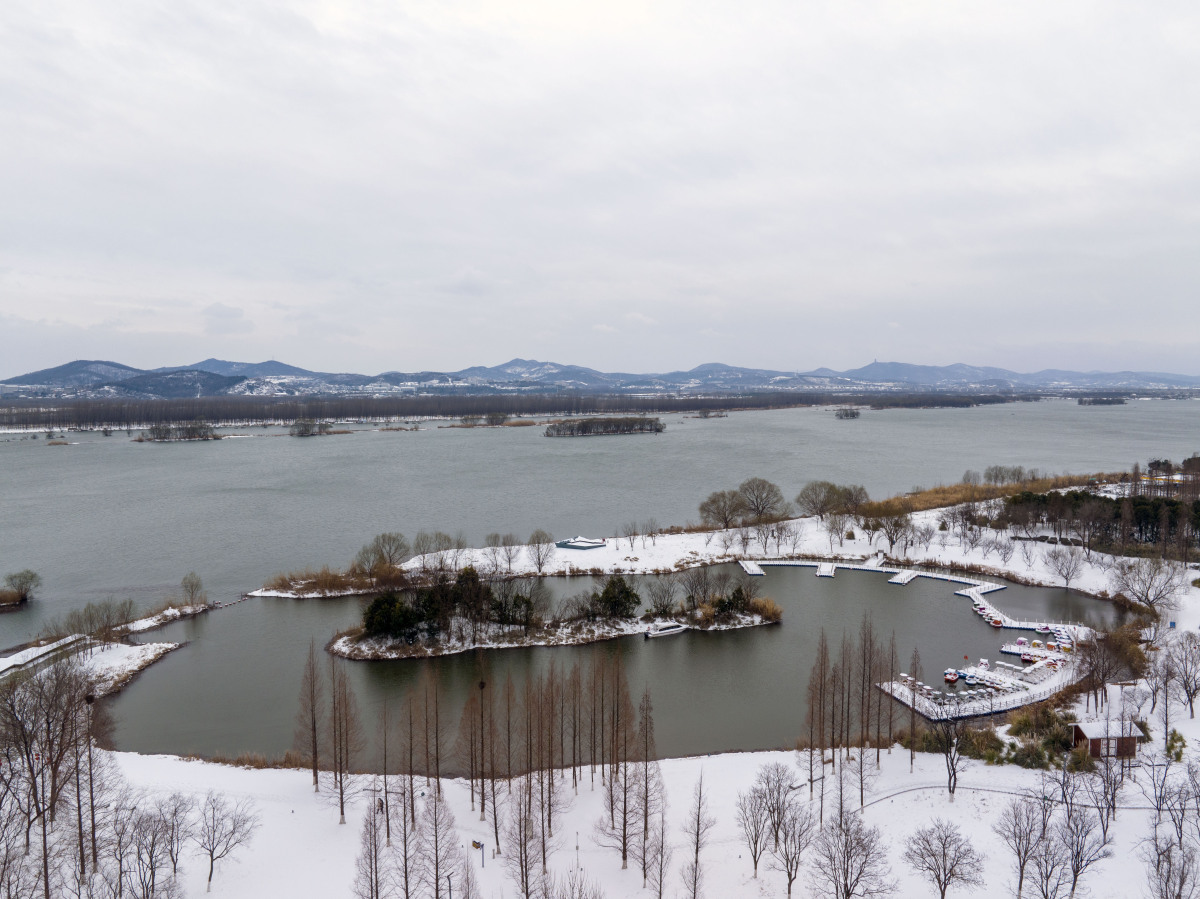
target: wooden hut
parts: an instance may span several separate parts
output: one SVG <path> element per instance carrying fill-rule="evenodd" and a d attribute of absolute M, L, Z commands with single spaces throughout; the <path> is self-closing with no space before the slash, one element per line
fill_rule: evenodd
<path fill-rule="evenodd" d="M 1138 740 L 1142 732 L 1135 726 L 1126 726 L 1127 730 L 1132 728 L 1133 734 L 1121 734 L 1121 722 L 1097 721 L 1074 724 L 1073 731 L 1073 745 L 1077 748 L 1083 745 L 1087 746 L 1089 755 L 1093 758 L 1114 758 L 1127 759 L 1136 757 Z"/>

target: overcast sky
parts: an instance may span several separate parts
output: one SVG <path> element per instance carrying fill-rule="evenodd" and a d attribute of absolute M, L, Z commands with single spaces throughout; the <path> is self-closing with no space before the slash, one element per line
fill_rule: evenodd
<path fill-rule="evenodd" d="M 454 369 L 522 356 L 615 370 L 664 371 L 714 361 L 783 369 L 852 368 L 877 359 L 939 364 L 959 361 L 1016 368 L 1151 369 L 1200 374 L 1200 10 L 1196 3 L 1012 2 L 658 2 L 643 0 L 355 0 L 301 3 L 248 0 L 6 0 L 0 7 L 0 378 L 81 358 L 108 358 L 145 368 L 213 357 L 250 361 L 274 358 L 318 370 Z"/>

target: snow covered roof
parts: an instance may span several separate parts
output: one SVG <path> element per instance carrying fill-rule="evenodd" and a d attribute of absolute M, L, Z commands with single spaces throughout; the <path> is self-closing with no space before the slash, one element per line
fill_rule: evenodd
<path fill-rule="evenodd" d="M 1130 725 L 1126 730 L 1133 729 L 1134 733 L 1122 732 L 1121 721 L 1091 721 L 1077 723 L 1076 726 L 1087 739 L 1115 738 L 1125 736 L 1137 736 L 1138 732 L 1135 726 Z"/>

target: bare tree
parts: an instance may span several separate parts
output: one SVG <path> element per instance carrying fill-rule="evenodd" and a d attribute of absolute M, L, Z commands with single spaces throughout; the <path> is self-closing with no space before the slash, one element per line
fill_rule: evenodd
<path fill-rule="evenodd" d="M 992 828 L 1013 856 L 1017 875 L 1017 899 L 1021 897 L 1025 881 L 1027 869 L 1032 859 L 1042 836 L 1042 823 L 1038 808 L 1032 802 L 1016 797 L 1008 803 Z"/>
<path fill-rule="evenodd" d="M 411 796 L 412 780 L 410 776 L 408 787 L 401 791 L 402 801 L 399 807 L 390 806 L 391 822 L 388 826 L 392 833 L 392 851 L 389 858 L 392 881 L 404 899 L 412 899 L 420 894 L 420 849 L 419 831 L 412 810 L 415 805 L 415 797 Z"/>
<path fill-rule="evenodd" d="M 301 755 L 311 766 L 314 791 L 319 790 L 320 736 L 321 723 L 324 716 L 324 692 L 317 661 L 317 654 L 314 639 L 310 643 L 301 679 L 300 700 L 296 718 L 294 745 Z"/>
<path fill-rule="evenodd" d="M 196 804 L 192 797 L 179 792 L 174 792 L 155 801 L 155 809 L 165 840 L 165 848 L 172 866 L 172 875 L 178 874 L 178 865 L 184 845 L 191 840 L 195 830 L 195 822 L 194 817 Z"/>
<path fill-rule="evenodd" d="M 1150 899 L 1200 899 L 1200 860 L 1197 848 L 1189 843 L 1179 844 L 1172 840 L 1153 836 L 1144 842 L 1140 853 L 1147 871 L 1147 886 Z"/>
<path fill-rule="evenodd" d="M 188 606 L 207 605 L 208 601 L 201 579 L 195 572 L 190 572 L 181 580 L 181 589 L 184 601 Z"/>
<path fill-rule="evenodd" d="M 210 892 L 216 863 L 229 856 L 239 848 L 248 844 L 260 823 L 252 802 L 247 799 L 230 802 L 210 789 L 200 806 L 199 818 L 193 840 L 208 859 L 209 863 L 206 892 Z"/>
<path fill-rule="evenodd" d="M 770 839 L 771 825 L 770 816 L 762 790 L 756 786 L 745 793 L 738 795 L 735 814 L 742 838 L 751 856 L 753 867 L 753 877 L 757 879 L 757 872 L 760 858 L 766 850 Z"/>
<path fill-rule="evenodd" d="M 1157 616 L 1174 608 L 1187 582 L 1185 570 L 1178 564 L 1167 560 L 1154 558 L 1119 562 L 1110 572 L 1111 584 L 1113 590 L 1148 608 Z"/>
<path fill-rule="evenodd" d="M 545 899 L 604 899 L 604 895 L 599 885 L 593 883 L 581 868 L 573 868 L 562 877 L 547 881 L 543 887 Z"/>
<path fill-rule="evenodd" d="M 384 836 L 386 811 L 379 807 L 380 800 L 373 796 L 366 809 L 360 839 L 360 850 L 355 863 L 355 874 L 353 888 L 355 899 L 381 899 L 390 894 L 388 872 L 388 857 Z"/>
<path fill-rule="evenodd" d="M 673 854 L 673 848 L 668 838 L 668 829 L 665 797 L 653 826 L 651 842 L 652 849 L 651 856 L 649 885 L 657 899 L 663 899 L 668 875 Z"/>
<path fill-rule="evenodd" d="M 328 775 L 339 812 L 339 824 L 345 824 L 346 801 L 354 794 L 353 775 L 353 761 L 364 747 L 364 733 L 355 695 L 343 666 L 331 659 L 331 698 L 329 706 L 328 735 L 331 768 Z"/>
<path fill-rule="evenodd" d="M 1072 546 L 1055 546 L 1043 552 L 1043 558 L 1050 570 L 1063 580 L 1065 588 L 1069 589 L 1070 583 L 1082 573 L 1085 563 L 1082 553 L 1076 548 Z"/>
<path fill-rule="evenodd" d="M 667 616 L 675 613 L 679 588 L 679 580 L 677 575 L 673 572 L 650 579 L 646 585 L 646 592 L 649 602 L 651 613 L 656 616 Z"/>
<path fill-rule="evenodd" d="M 1081 879 L 1096 863 L 1111 856 L 1107 840 L 1100 830 L 1097 815 L 1085 806 L 1076 804 L 1068 808 L 1059 829 L 1058 838 L 1063 847 L 1070 879 L 1069 897 L 1074 897 Z"/>
<path fill-rule="evenodd" d="M 787 801 L 780 826 L 778 839 L 772 852 L 774 859 L 774 868 L 784 874 L 787 881 L 787 896 L 791 896 L 793 885 L 797 877 L 805 854 L 812 843 L 818 831 L 818 822 L 810 807 L 801 803 L 796 796 L 791 796 Z"/>
<path fill-rule="evenodd" d="M 536 895 L 538 881 L 536 873 L 538 850 L 538 824 L 532 797 L 531 777 L 527 774 L 514 782 L 504 833 L 506 852 L 503 858 L 507 872 L 514 882 L 520 896 L 529 899 Z"/>
<path fill-rule="evenodd" d="M 422 824 L 419 834 L 419 851 L 426 895 L 438 899 L 447 894 L 450 883 L 446 877 L 453 878 L 459 871 L 462 861 L 457 833 L 452 812 L 441 795 L 433 794 L 425 800 L 422 813 Z"/>
<path fill-rule="evenodd" d="M 529 538 L 529 552 L 531 560 L 538 574 L 542 574 L 546 566 L 555 553 L 556 549 L 553 538 L 546 530 L 536 529 Z"/>
<path fill-rule="evenodd" d="M 930 726 L 936 750 L 943 754 L 948 780 L 948 792 L 952 802 L 956 790 L 958 773 L 962 763 L 961 741 L 969 726 L 965 719 L 951 717 L 933 721 Z"/>
<path fill-rule="evenodd" d="M 795 499 L 795 504 L 803 516 L 816 516 L 823 521 L 825 515 L 838 506 L 837 486 L 827 481 L 809 481 L 801 490 Z"/>
<path fill-rule="evenodd" d="M 1179 693 L 1185 698 L 1189 708 L 1190 718 L 1195 718 L 1194 702 L 1200 691 L 1200 635 L 1190 631 L 1185 631 L 1177 636 L 1168 649 L 1171 664 L 1176 674 L 1175 682 Z"/>
<path fill-rule="evenodd" d="M 761 765 L 756 777 L 755 789 L 761 792 L 765 804 L 771 831 L 772 845 L 777 846 L 784 817 L 788 807 L 788 798 L 793 790 L 791 769 L 787 765 L 778 762 Z"/>
<path fill-rule="evenodd" d="M 508 533 L 501 538 L 501 550 L 507 571 L 511 574 L 515 563 L 520 554 L 521 548 L 520 538 L 514 534 Z"/>
<path fill-rule="evenodd" d="M 865 899 L 890 895 L 896 892 L 897 884 L 890 877 L 886 848 L 878 830 L 866 826 L 859 815 L 843 810 L 820 831 L 813 845 L 812 874 L 813 891 L 818 895 L 833 897 L 837 899 Z"/>
<path fill-rule="evenodd" d="M 726 490 L 711 493 L 699 506 L 699 512 L 702 520 L 706 525 L 723 529 L 730 529 L 746 512 L 746 506 L 744 496 L 738 490 Z"/>
<path fill-rule="evenodd" d="M 716 819 L 709 813 L 707 797 L 704 791 L 703 771 L 700 776 L 694 789 L 692 804 L 684 824 L 684 832 L 688 839 L 688 846 L 690 857 L 683 870 L 684 887 L 687 894 L 693 899 L 698 899 L 702 895 L 703 873 L 700 857 L 709 840 L 711 831 L 716 823 Z"/>
<path fill-rule="evenodd" d="M 752 477 L 739 484 L 738 491 L 742 496 L 749 516 L 756 522 L 778 519 L 786 512 L 787 504 L 779 487 L 771 482 L 759 477 Z"/>
<path fill-rule="evenodd" d="M 919 829 L 906 841 L 903 859 L 918 874 L 933 883 L 941 899 L 945 899 L 947 891 L 954 886 L 970 887 L 983 885 L 981 868 L 984 860 L 983 855 L 974 849 L 969 839 L 954 824 L 938 817 L 929 827 Z"/>

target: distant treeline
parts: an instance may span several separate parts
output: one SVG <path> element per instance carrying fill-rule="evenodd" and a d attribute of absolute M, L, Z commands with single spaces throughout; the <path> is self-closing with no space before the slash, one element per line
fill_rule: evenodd
<path fill-rule="evenodd" d="M 568 437 L 610 435 L 641 433 L 661 433 L 667 427 L 657 418 L 640 416 L 638 417 L 608 417 L 569 419 L 551 423 L 546 429 L 545 437 Z"/>
<path fill-rule="evenodd" d="M 509 415 L 605 415 L 621 413 L 649 414 L 779 408 L 840 404 L 869 405 L 872 409 L 900 408 L 962 407 L 1039 399 L 1034 395 L 911 393 L 850 393 L 782 391 L 745 394 L 677 395 L 630 395 L 573 393 L 481 395 L 430 395 L 391 397 L 206 397 L 179 399 L 142 399 L 14 400 L 0 408 L 0 428 L 120 428 L 201 421 L 212 423 L 290 423 L 300 420 L 358 420 L 483 417 L 497 413 Z"/>

